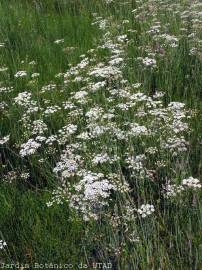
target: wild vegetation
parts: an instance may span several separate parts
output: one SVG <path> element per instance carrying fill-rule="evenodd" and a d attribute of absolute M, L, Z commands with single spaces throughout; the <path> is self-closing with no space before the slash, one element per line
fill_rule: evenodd
<path fill-rule="evenodd" d="M 1 161 L 0 202 L 0 268 L 41 269 L 133 269 L 152 270 L 200 269 L 202 252 L 201 231 L 201 122 L 202 56 L 202 4 L 200 0 L 131 0 L 127 1 L 111 0 L 1 0 L 0 7 L 0 90 L 1 131 L 0 138 Z"/>

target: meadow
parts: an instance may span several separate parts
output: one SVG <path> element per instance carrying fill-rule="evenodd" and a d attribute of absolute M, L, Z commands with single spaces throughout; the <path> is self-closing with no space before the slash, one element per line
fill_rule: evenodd
<path fill-rule="evenodd" d="M 202 268 L 202 250 L 201 181 L 202 165 L 201 161 L 202 129 L 202 4 L 200 0 L 13 0 L 0 0 L 0 149 L 1 153 L 0 190 L 0 269 L 97 269 L 130 270 L 198 270 Z"/>

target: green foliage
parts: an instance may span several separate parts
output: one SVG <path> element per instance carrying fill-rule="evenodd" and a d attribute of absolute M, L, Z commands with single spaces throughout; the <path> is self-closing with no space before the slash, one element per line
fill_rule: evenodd
<path fill-rule="evenodd" d="M 120 231 L 113 231 L 107 217 L 101 221 L 84 222 L 68 207 L 68 203 L 47 208 L 46 203 L 50 198 L 52 189 L 57 186 L 57 182 L 51 171 L 59 156 L 60 149 L 55 153 L 48 153 L 45 162 L 39 166 L 34 157 L 22 158 L 9 147 L 2 150 L 2 180 L 8 169 L 22 171 L 24 167 L 29 168 L 31 179 L 25 181 L 17 179 L 14 183 L 8 183 L 0 182 L 0 240 L 5 238 L 8 245 L 5 252 L 0 251 L 0 262 L 12 263 L 16 262 L 29 263 L 32 268 L 35 262 L 44 263 L 69 263 L 76 265 L 83 262 L 88 264 L 90 270 L 93 262 L 112 262 L 114 269 L 126 270 L 131 269 L 160 269 L 164 270 L 189 269 L 200 269 L 202 251 L 200 230 L 202 224 L 200 204 L 200 194 L 193 195 L 187 192 L 184 198 L 179 198 L 178 203 L 164 201 L 164 204 L 158 206 L 156 219 L 137 221 L 136 226 L 132 228 L 134 234 L 138 233 L 140 240 L 136 245 L 127 239 L 123 223 Z M 144 31 L 149 25 L 148 21 L 134 19 L 131 10 L 137 7 L 136 1 L 129 1 L 130 7 L 123 1 L 117 1 L 108 5 L 102 1 L 95 0 L 46 0 L 42 1 L 32 0 L 2 0 L 0 4 L 0 42 L 5 43 L 4 51 L 0 47 L 0 61 L 2 66 L 8 67 L 8 73 L 0 72 L 0 86 L 5 84 L 14 86 L 14 91 L 3 97 L 9 106 L 13 103 L 13 99 L 20 92 L 30 88 L 36 101 L 43 107 L 43 101 L 38 90 L 43 86 L 53 82 L 60 86 L 60 78 L 55 78 L 56 74 L 65 72 L 69 69 L 70 65 L 78 63 L 82 54 L 97 46 L 101 33 L 96 26 L 92 25 L 93 19 L 92 13 L 96 13 L 100 16 L 113 16 L 115 24 L 119 24 L 124 19 L 129 20 L 129 26 L 134 29 L 135 33 L 127 32 L 132 41 L 127 46 L 128 59 L 123 72 L 130 83 L 142 82 L 146 93 L 151 95 L 153 90 L 157 89 L 166 91 L 164 102 L 177 101 L 185 102 L 192 110 L 196 110 L 191 126 L 188 169 L 193 176 L 201 176 L 201 123 L 202 104 L 200 98 L 202 86 L 202 63 L 200 58 L 189 54 L 190 48 L 186 39 L 181 39 L 178 46 L 175 50 L 171 48 L 166 51 L 162 58 L 158 58 L 158 69 L 151 71 L 143 71 L 133 59 L 139 56 L 139 47 L 145 48 L 149 44 L 154 47 L 158 45 L 152 43 Z M 22 144 L 24 131 L 19 122 L 22 112 L 14 105 L 8 108 L 8 114 L 1 119 L 1 137 L 5 136 L 10 133 L 11 143 Z M 65 122 L 65 113 L 61 111 L 47 119 L 50 134 L 55 133 Z M 174 17 L 168 12 L 164 17 L 161 13 L 159 19 L 163 23 L 170 23 L 169 27 L 172 32 L 178 34 L 181 26 L 178 14 Z M 19 70 L 26 70 L 31 74 L 35 71 L 40 72 L 40 77 L 35 80 L 24 78 L 19 81 L 13 75 Z M 47 98 L 50 102 L 61 103 L 69 94 L 68 90 L 64 92 L 48 93 Z M 158 183 L 140 182 L 141 189 L 149 194 L 150 188 L 158 193 Z M 74 90 L 82 88 L 82 81 L 71 85 Z M 104 144 L 116 149 L 116 145 L 112 145 L 107 138 L 103 138 Z M 99 57 L 101 61 L 107 56 L 107 52 L 101 51 Z M 55 40 L 64 38 L 64 43 L 56 44 Z M 37 62 L 34 68 L 28 64 L 33 60 Z M 103 100 L 104 107 L 104 97 L 97 96 L 98 101 Z M 120 209 L 122 203 L 120 199 L 117 204 Z M 182 6 L 188 1 L 180 1 Z M 141 57 L 145 57 L 143 49 Z M 166 168 L 162 175 L 167 173 Z M 139 146 L 135 145 L 137 152 Z M 188 208 L 186 201 L 190 203 Z M 74 50 L 69 49 L 74 46 Z"/>

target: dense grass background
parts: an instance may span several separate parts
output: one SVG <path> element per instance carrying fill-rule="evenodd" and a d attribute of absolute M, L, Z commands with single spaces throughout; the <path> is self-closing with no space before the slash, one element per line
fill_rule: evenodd
<path fill-rule="evenodd" d="M 19 92 L 28 88 L 32 90 L 34 96 L 40 100 L 39 90 L 43 86 L 55 81 L 60 82 L 55 75 L 68 69 L 70 63 L 75 65 L 79 60 L 79 56 L 97 45 L 101 34 L 97 27 L 92 24 L 93 18 L 92 13 L 96 12 L 101 16 L 114 16 L 114 21 L 118 22 L 124 19 L 128 19 L 131 27 L 134 27 L 137 31 L 128 47 L 128 62 L 124 70 L 126 77 L 131 83 L 139 81 L 144 82 L 144 88 L 149 92 L 154 88 L 166 90 L 165 102 L 174 101 L 184 102 L 196 112 L 191 124 L 193 130 L 190 136 L 190 174 L 197 177 L 201 175 L 201 117 L 202 61 L 194 56 L 190 56 L 187 41 L 182 39 L 177 49 L 168 51 L 166 57 L 162 58 L 158 70 L 150 73 L 139 70 L 132 58 L 140 55 L 136 47 L 145 46 L 152 41 L 143 33 L 148 21 L 133 20 L 131 10 L 136 7 L 136 1 L 129 1 L 129 5 L 121 4 L 120 0 L 108 5 L 101 1 L 79 0 L 38 1 L 13 0 L 1 0 L 0 5 L 0 41 L 6 44 L 5 48 L 0 48 L 0 65 L 8 67 L 8 73 L 0 73 L 0 83 L 14 86 L 14 91 L 3 99 L 10 105 L 12 100 Z M 123 235 L 115 235 L 106 222 L 100 223 L 93 222 L 87 225 L 80 220 L 70 220 L 70 211 L 66 205 L 47 208 L 45 202 L 49 199 L 51 191 L 56 182 L 49 169 L 54 162 L 54 157 L 50 156 L 50 163 L 38 168 L 36 163 L 23 160 L 9 149 L 2 151 L 2 164 L 6 162 L 11 171 L 14 168 L 23 168 L 24 164 L 30 169 L 32 177 L 31 182 L 0 183 L 0 239 L 6 239 L 8 246 L 5 253 L 0 251 L 0 261 L 28 263 L 32 265 L 36 262 L 71 263 L 75 265 L 82 262 L 86 263 L 92 261 L 113 262 L 113 269 L 200 269 L 200 258 L 202 254 L 201 233 L 201 210 L 199 206 L 199 197 L 194 198 L 196 204 L 192 205 L 193 198 L 190 194 L 191 207 L 171 203 L 169 215 L 165 214 L 158 224 L 153 221 L 138 223 L 134 231 L 141 231 L 143 242 L 139 245 L 126 245 L 121 256 L 111 254 L 105 249 L 106 243 L 117 246 L 117 239 L 121 239 Z M 5 116 L 1 120 L 1 137 L 11 133 L 11 140 L 20 142 L 22 132 L 17 124 L 20 114 L 15 108 L 11 108 L 8 113 L 14 117 Z M 36 85 L 26 78 L 20 81 L 13 78 L 17 70 L 28 70 L 41 73 Z M 171 31 L 178 34 L 180 25 L 180 18 L 172 16 L 169 12 L 158 19 L 163 23 L 170 22 Z M 63 122 L 62 115 L 57 119 L 53 119 L 51 123 L 53 130 Z M 60 93 L 49 95 L 50 100 L 62 100 Z M 64 43 L 55 45 L 54 40 L 64 38 Z M 28 63 L 33 60 L 37 62 L 33 69 Z M 179 1 L 183 7 L 187 1 Z M 72 52 L 68 47 L 76 47 Z M 2 166 L 2 175 L 6 172 Z"/>

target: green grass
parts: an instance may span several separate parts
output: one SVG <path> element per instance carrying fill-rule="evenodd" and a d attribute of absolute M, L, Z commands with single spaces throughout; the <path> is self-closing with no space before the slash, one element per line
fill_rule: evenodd
<path fill-rule="evenodd" d="M 61 78 L 55 78 L 56 74 L 64 72 L 81 61 L 80 56 L 89 50 L 98 47 L 104 33 L 95 25 L 91 25 L 94 21 L 93 12 L 104 18 L 110 17 L 110 30 L 114 39 L 119 34 L 127 33 L 130 40 L 125 49 L 127 54 L 123 74 L 130 84 L 142 82 L 141 90 L 149 95 L 156 89 L 166 91 L 163 101 L 165 105 L 172 101 L 184 102 L 196 115 L 190 120 L 191 132 L 186 135 L 190 143 L 187 157 L 182 156 L 179 162 L 182 166 L 175 164 L 175 159 L 169 156 L 163 156 L 168 162 L 167 167 L 157 173 L 156 180 L 165 177 L 174 178 L 176 182 L 188 174 L 200 179 L 201 175 L 201 121 L 202 105 L 201 101 L 202 77 L 201 45 L 198 46 L 199 55 L 189 55 L 190 49 L 195 45 L 186 37 L 194 31 L 187 26 L 187 33 L 181 36 L 180 28 L 184 27 L 179 14 L 174 15 L 168 9 L 166 14 L 158 6 L 157 17 L 163 26 L 169 23 L 167 31 L 180 38 L 178 48 L 166 48 L 162 55 L 157 55 L 158 69 L 146 70 L 140 67 L 136 57 L 147 57 L 146 48 L 156 48 L 157 44 L 147 33 L 148 28 L 152 23 L 152 16 L 134 18 L 131 11 L 139 5 L 138 1 L 116 1 L 108 5 L 103 1 L 77 0 L 34 1 L 22 0 L 2 0 L 0 4 L 0 42 L 5 43 L 5 47 L 0 49 L 0 66 L 6 66 L 8 70 L 0 73 L 0 86 L 13 86 L 14 90 L 10 93 L 1 94 L 1 99 L 9 105 L 5 114 L 2 110 L 1 131 L 1 138 L 10 133 L 10 142 L 8 147 L 1 146 L 2 163 L 0 189 L 0 240 L 4 238 L 8 245 L 4 251 L 0 249 L 0 262 L 28 264 L 32 270 L 35 263 L 73 264 L 73 269 L 78 269 L 78 263 L 88 264 L 88 269 L 92 269 L 92 262 L 112 263 L 112 269 L 128 270 L 129 269 L 152 270 L 160 269 L 164 270 L 193 269 L 198 270 L 202 266 L 201 215 L 200 192 L 187 191 L 185 196 L 169 201 L 162 198 L 159 189 L 161 183 L 144 180 L 134 184 L 127 173 L 128 181 L 140 190 L 139 194 L 133 194 L 139 204 L 148 197 L 157 202 L 156 217 L 149 219 L 136 219 L 135 223 L 129 222 L 128 229 L 142 240 L 136 243 L 130 241 L 123 221 L 116 230 L 109 224 L 110 210 L 98 221 L 85 222 L 69 207 L 68 203 L 47 207 L 46 202 L 50 200 L 52 191 L 59 183 L 52 171 L 61 154 L 62 146 L 55 147 L 55 153 L 42 150 L 38 155 L 24 158 L 20 157 L 18 145 L 27 141 L 30 135 L 20 121 L 24 111 L 13 103 L 13 98 L 21 92 L 29 90 L 40 109 L 47 105 L 43 101 L 48 98 L 51 105 L 59 105 L 70 96 L 71 92 L 80 90 L 84 85 L 83 81 L 64 85 Z M 136 152 L 141 152 L 141 141 L 122 143 L 118 144 L 104 135 L 100 142 L 87 143 L 86 148 L 99 153 L 104 146 L 122 156 L 127 146 L 133 145 Z M 48 135 L 55 134 L 69 119 L 66 111 L 62 110 L 45 119 L 49 128 Z M 112 202 L 109 207 L 115 212 L 126 215 L 123 205 L 128 201 L 128 197 L 114 195 L 115 207 Z M 88 102 L 84 111 L 98 103 L 107 108 L 108 104 L 105 100 L 105 95 L 98 94 L 93 101 Z M 51 83 L 57 84 L 57 91 L 41 94 L 40 88 Z M 17 171 L 18 177 L 11 183 L 5 183 L 5 177 L 9 171 Z M 100 51 L 97 55 L 97 61 L 104 62 L 108 56 L 108 51 Z M 130 116 L 120 113 L 120 123 L 135 118 L 133 109 Z M 18 70 L 27 70 L 28 76 L 20 79 L 13 77 Z M 26 181 L 20 178 L 18 174 L 25 170 L 29 172 L 31 177 Z M 186 9 L 190 1 L 173 1 L 179 3 L 182 10 Z M 34 113 L 31 120 L 43 119 L 42 112 Z M 81 116 L 75 120 L 81 128 L 86 123 Z M 124 169 L 124 159 L 113 170 L 118 171 Z M 101 168 L 106 173 L 112 172 L 112 166 Z M 41 74 L 36 80 L 29 76 L 35 72 Z M 54 44 L 55 40 L 64 38 L 64 43 Z M 41 164 L 37 160 L 45 157 L 45 163 Z M 198 39 L 202 38 L 201 32 L 197 29 Z M 86 163 L 91 153 L 86 151 Z M 148 164 L 153 167 L 156 157 Z M 114 89 L 120 82 L 112 82 Z M 122 21 L 127 19 L 129 24 L 123 25 Z M 30 61 L 36 61 L 35 65 L 29 65 Z M 74 50 L 67 49 L 74 46 Z M 134 33 L 127 31 L 133 29 Z M 99 167 L 94 169 L 99 172 Z"/>

